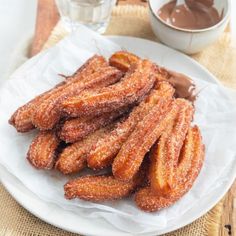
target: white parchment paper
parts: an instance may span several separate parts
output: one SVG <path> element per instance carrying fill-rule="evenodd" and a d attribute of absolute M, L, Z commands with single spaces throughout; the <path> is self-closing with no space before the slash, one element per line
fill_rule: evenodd
<path fill-rule="evenodd" d="M 16 71 L 0 90 L 0 109 L 1 113 L 0 122 L 0 143 L 1 147 L 0 156 L 0 164 L 7 168 L 7 170 L 15 176 L 30 190 L 43 200 L 55 203 L 68 210 L 73 211 L 84 217 L 93 218 L 103 218 L 114 226 L 126 232 L 134 234 L 141 234 L 163 229 L 167 225 L 169 221 L 178 218 L 191 208 L 195 206 L 205 197 L 221 184 L 229 180 L 221 177 L 225 170 L 230 168 L 230 166 L 235 165 L 236 151 L 236 92 L 230 92 L 219 85 L 207 82 L 199 78 L 193 78 L 196 83 L 199 94 L 196 104 L 196 110 L 194 122 L 200 126 L 206 148 L 206 158 L 201 172 L 190 192 L 174 205 L 169 208 L 156 213 L 146 213 L 139 210 L 131 199 L 127 199 L 113 202 L 100 203 L 100 204 L 83 201 L 78 199 L 69 201 L 64 199 L 63 185 L 71 177 L 66 177 L 55 171 L 43 171 L 35 170 L 28 162 L 25 157 L 32 138 L 36 135 L 36 130 L 26 134 L 17 133 L 15 129 L 8 124 L 8 120 L 11 115 L 18 107 L 42 92 L 50 88 L 61 81 L 62 79 L 58 74 L 70 75 L 90 57 L 96 53 L 108 57 L 115 51 L 122 49 L 109 40 L 81 26 L 78 31 L 67 37 L 54 47 L 29 60 Z"/>

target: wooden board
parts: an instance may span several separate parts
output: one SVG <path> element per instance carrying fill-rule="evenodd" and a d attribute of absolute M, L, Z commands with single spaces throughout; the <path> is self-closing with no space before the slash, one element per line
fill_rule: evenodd
<path fill-rule="evenodd" d="M 118 3 L 119 5 L 126 4 L 136 4 L 146 6 L 147 2 L 147 0 L 119 0 Z"/>
<path fill-rule="evenodd" d="M 220 231 L 220 236 L 226 236 L 230 235 L 235 236 L 236 234 L 236 180 L 228 192 L 225 197 L 224 203 L 224 207 L 222 217 L 222 221 Z"/>
<path fill-rule="evenodd" d="M 57 9 L 54 0 L 38 0 L 37 16 L 35 34 L 33 42 L 31 51 L 31 55 L 35 55 L 39 52 L 46 41 L 52 30 L 58 21 L 59 18 Z M 220 236 L 236 235 L 236 181 L 226 196 L 224 202 L 224 211 L 222 215 L 222 222 L 220 228 Z M 146 0 L 119 0 L 117 4 L 132 4 L 147 5 Z"/>
<path fill-rule="evenodd" d="M 36 24 L 35 29 L 35 33 L 31 49 L 30 55 L 32 56 L 36 54 L 41 51 L 43 45 L 44 45 L 48 38 L 52 30 L 58 21 L 59 20 L 59 16 L 56 5 L 54 0 L 38 0 L 37 13 Z"/>

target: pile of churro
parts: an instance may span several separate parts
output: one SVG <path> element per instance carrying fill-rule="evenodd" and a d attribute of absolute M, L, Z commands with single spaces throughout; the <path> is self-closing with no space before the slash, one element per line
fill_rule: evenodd
<path fill-rule="evenodd" d="M 135 55 L 124 51 L 120 51 L 113 54 L 107 62 L 104 57 L 96 55 L 91 58 L 71 76 L 65 76 L 64 81 L 30 101 L 16 110 L 8 122 L 15 127 L 18 132 L 27 132 L 37 128 L 39 132 L 30 145 L 27 155 L 28 160 L 36 169 L 55 169 L 66 175 L 77 173 L 87 168 L 97 171 L 92 175 L 84 175 L 70 180 L 64 185 L 65 197 L 69 199 L 78 198 L 88 201 L 98 202 L 125 198 L 135 194 L 134 199 L 138 207 L 142 210 L 152 212 L 171 206 L 190 190 L 201 169 L 204 159 L 204 147 L 199 127 L 191 125 L 194 114 L 194 107 L 190 99 L 181 97 L 179 89 L 180 81 L 173 82 L 171 72 L 146 59 L 142 59 Z M 98 174 L 104 167 L 107 174 Z"/>

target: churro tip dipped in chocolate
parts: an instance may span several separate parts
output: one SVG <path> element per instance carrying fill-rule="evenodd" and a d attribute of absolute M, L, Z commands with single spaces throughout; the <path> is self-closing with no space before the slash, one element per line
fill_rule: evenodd
<path fill-rule="evenodd" d="M 157 75 L 158 80 L 166 80 L 171 83 L 174 87 L 176 91 L 175 96 L 178 98 L 183 98 L 193 103 L 194 103 L 197 97 L 196 88 L 196 86 L 192 79 L 188 76 L 181 73 L 166 69 L 166 68 L 157 66 L 157 72 L 156 77 Z"/>
<path fill-rule="evenodd" d="M 196 91 L 196 87 L 192 79 L 186 75 L 168 69 L 158 65 L 154 65 L 156 66 L 155 75 L 157 81 L 167 81 L 171 83 L 174 87 L 176 90 L 176 94 L 177 98 L 184 98 L 192 102 L 194 102 L 195 101 L 197 96 Z M 125 72 L 129 69 L 131 65 L 136 63 L 140 58 L 137 56 L 129 52 L 123 51 L 118 51 L 111 56 L 109 61 L 110 65 L 111 65 Z"/>

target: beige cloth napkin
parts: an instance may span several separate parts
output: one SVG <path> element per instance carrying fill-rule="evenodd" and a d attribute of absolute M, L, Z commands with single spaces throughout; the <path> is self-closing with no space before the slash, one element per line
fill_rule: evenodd
<path fill-rule="evenodd" d="M 1 215 L 0 222 L 0 235 L 19 236 L 41 236 L 48 235 L 59 236 L 76 235 L 61 230 L 42 221 L 34 216 L 19 205 L 7 192 L 1 184 L 0 186 L 0 211 Z M 230 36 L 228 32 L 225 32 L 216 43 L 210 46 L 202 52 L 194 55 L 192 57 L 202 64 L 209 70 L 225 85 L 231 87 L 236 88 L 236 49 L 231 42 Z M 111 21 L 106 33 L 110 35 L 126 35 L 158 41 L 152 31 L 149 22 L 146 8 L 139 6 L 119 6 L 114 8 Z M 191 224 L 174 232 L 167 234 L 173 236 L 190 236 L 194 235 L 198 236 L 211 235 L 218 235 L 221 226 L 220 221 L 223 208 L 222 202 L 219 202 L 212 210 Z M 59 24 L 53 31 L 48 41 L 45 45 L 46 48 L 50 47 L 64 37 L 67 33 Z"/>

